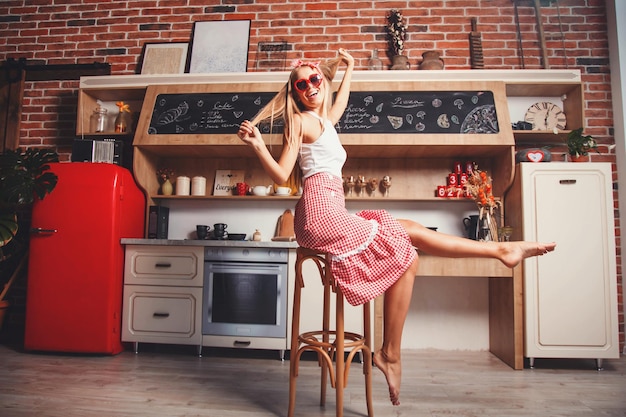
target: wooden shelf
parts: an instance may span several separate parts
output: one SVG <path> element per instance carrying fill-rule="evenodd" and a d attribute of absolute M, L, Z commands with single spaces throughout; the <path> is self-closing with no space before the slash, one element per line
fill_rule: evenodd
<path fill-rule="evenodd" d="M 541 144 L 542 146 L 549 145 L 564 145 L 571 130 L 564 130 L 560 131 L 556 134 L 551 131 L 525 131 L 517 130 L 513 132 L 516 144 Z"/>
<path fill-rule="evenodd" d="M 215 196 L 211 195 L 201 196 L 151 195 L 150 198 L 155 201 L 165 201 L 169 200 L 188 201 L 236 201 L 241 203 L 250 202 L 257 202 L 262 201 L 266 202 L 283 201 L 298 201 L 301 196 L 256 196 L 252 195 L 242 196 Z M 472 203 L 472 200 L 467 198 L 439 198 L 435 197 L 429 198 L 414 198 L 406 197 L 402 198 L 396 197 L 385 197 L 379 196 L 373 197 L 369 196 L 357 197 L 352 197 L 346 196 L 346 201 L 351 203 L 356 202 L 372 203 L 373 202 L 439 202 L 449 204 Z"/>

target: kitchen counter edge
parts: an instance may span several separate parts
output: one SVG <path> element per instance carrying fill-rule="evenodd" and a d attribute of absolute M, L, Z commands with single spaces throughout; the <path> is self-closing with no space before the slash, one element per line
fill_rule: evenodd
<path fill-rule="evenodd" d="M 126 245 L 146 245 L 169 246 L 194 246 L 217 247 L 238 247 L 281 248 L 296 249 L 299 245 L 294 241 L 251 241 L 221 240 L 200 240 L 186 239 L 182 240 L 166 239 L 155 239 L 133 238 L 121 238 L 121 244 Z"/>

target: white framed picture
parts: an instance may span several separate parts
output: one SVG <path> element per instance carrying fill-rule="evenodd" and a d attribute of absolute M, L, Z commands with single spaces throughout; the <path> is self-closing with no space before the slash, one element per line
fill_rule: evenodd
<path fill-rule="evenodd" d="M 141 74 L 177 74 L 184 73 L 186 67 L 188 52 L 188 42 L 173 42 L 171 43 L 145 43 L 143 53 L 141 67 Z"/>
<path fill-rule="evenodd" d="M 241 170 L 216 170 L 214 183 L 213 194 L 215 196 L 232 196 L 237 183 L 245 181 L 244 180 L 245 171 Z"/>
<path fill-rule="evenodd" d="M 231 21 L 214 21 L 194 22 L 189 73 L 215 73 L 246 72 L 247 68 L 250 28 L 250 20 L 235 20 Z"/>

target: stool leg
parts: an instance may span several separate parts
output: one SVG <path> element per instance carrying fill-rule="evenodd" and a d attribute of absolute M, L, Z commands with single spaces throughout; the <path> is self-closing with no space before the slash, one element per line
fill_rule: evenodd
<path fill-rule="evenodd" d="M 364 368 L 366 395 L 366 400 L 368 413 L 368 417 L 373 417 L 374 413 L 372 401 L 372 352 L 371 348 L 372 344 L 371 334 L 370 311 L 370 302 L 363 303 L 363 318 L 365 345 L 365 356 L 363 364 Z"/>
<path fill-rule="evenodd" d="M 338 286 L 336 289 L 336 332 L 335 347 L 336 365 L 335 378 L 336 400 L 336 417 L 343 417 L 344 388 L 346 384 L 345 375 L 344 322 L 344 313 L 343 294 Z"/>
<path fill-rule="evenodd" d="M 301 290 L 303 285 L 302 268 L 301 261 L 299 258 L 296 263 L 296 274 L 294 286 L 294 296 L 292 318 L 291 340 L 290 363 L 289 386 L 289 394 L 288 417 L 293 417 L 295 407 L 296 393 L 296 384 L 297 380 L 300 356 L 298 351 L 299 347 L 299 329 L 301 298 Z"/>
<path fill-rule="evenodd" d="M 322 339 L 324 343 L 328 343 L 330 339 L 330 321 L 331 299 L 330 300 L 331 292 L 331 280 L 332 278 L 329 266 L 326 264 L 323 271 L 325 276 L 321 277 L 324 286 L 323 291 L 323 298 Z M 327 385 L 330 372 L 325 361 L 321 357 L 318 359 L 321 363 L 321 368 L 320 403 L 321 406 L 325 406 L 327 390 Z M 331 359 L 332 364 L 333 353 L 331 349 L 327 353 Z M 332 381 L 330 385 L 334 385 Z"/>

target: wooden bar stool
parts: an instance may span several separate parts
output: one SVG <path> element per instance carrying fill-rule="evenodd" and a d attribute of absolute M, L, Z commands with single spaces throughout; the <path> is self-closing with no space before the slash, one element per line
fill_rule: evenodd
<path fill-rule="evenodd" d="M 371 376 L 372 369 L 370 311 L 370 302 L 363 304 L 363 318 L 364 330 L 363 335 L 344 331 L 344 297 L 332 274 L 330 266 L 330 254 L 299 247 L 297 251 L 291 340 L 289 402 L 288 416 L 293 417 L 294 413 L 296 394 L 296 384 L 301 355 L 306 351 L 313 351 L 317 353 L 319 365 L 321 366 L 321 384 L 320 407 L 325 405 L 327 381 L 328 377 L 336 393 L 336 417 L 343 417 L 343 407 L 344 389 L 347 384 L 350 366 L 355 355 L 361 353 L 363 360 L 363 373 L 365 377 L 365 387 L 368 416 L 373 417 Z M 302 264 L 308 260 L 314 261 L 324 286 L 323 305 L 322 330 L 312 331 L 300 334 L 299 325 L 300 321 L 301 293 L 304 283 Z M 336 294 L 336 330 L 330 330 L 330 323 L 331 291 Z M 349 349 L 347 360 L 344 353 L 345 349 Z"/>

